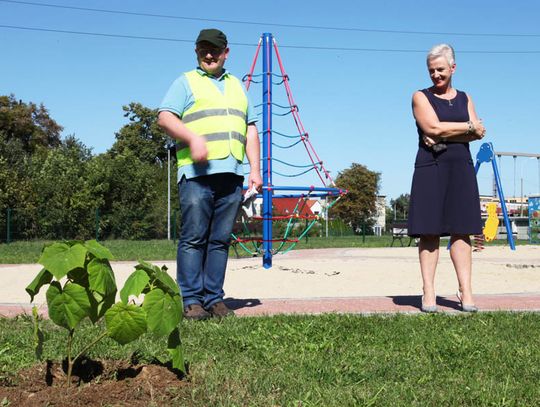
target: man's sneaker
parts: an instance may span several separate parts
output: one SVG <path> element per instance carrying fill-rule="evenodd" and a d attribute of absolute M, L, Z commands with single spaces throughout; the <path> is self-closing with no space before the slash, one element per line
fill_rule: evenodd
<path fill-rule="evenodd" d="M 200 304 L 189 304 L 191 305 L 187 305 L 184 309 L 184 318 L 190 320 L 202 320 L 209 319 L 212 315 L 204 309 Z"/>
<path fill-rule="evenodd" d="M 234 315 L 234 311 L 227 307 L 223 300 L 212 305 L 208 310 L 210 314 L 214 317 L 221 318 Z"/>

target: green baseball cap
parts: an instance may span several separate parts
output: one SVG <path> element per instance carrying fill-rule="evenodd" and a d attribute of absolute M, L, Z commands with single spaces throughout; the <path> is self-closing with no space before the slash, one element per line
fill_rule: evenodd
<path fill-rule="evenodd" d="M 204 29 L 200 31 L 200 32 L 196 40 L 196 44 L 199 44 L 201 42 L 206 42 L 210 43 L 215 46 L 222 49 L 227 47 L 227 38 L 225 34 L 221 31 L 217 29 Z"/>

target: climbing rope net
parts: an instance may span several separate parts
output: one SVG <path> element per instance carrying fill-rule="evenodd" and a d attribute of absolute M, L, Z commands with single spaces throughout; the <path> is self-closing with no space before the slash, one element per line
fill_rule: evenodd
<path fill-rule="evenodd" d="M 242 216 L 241 225 L 236 227 L 233 236 L 234 242 L 251 255 L 262 255 L 264 268 L 271 268 L 271 259 L 274 254 L 287 252 L 295 247 L 298 242 L 308 234 L 323 216 L 326 220 L 329 211 L 347 191 L 337 187 L 325 166 L 313 146 L 300 118 L 298 106 L 294 99 L 289 81 L 289 76 L 286 72 L 275 40 L 271 34 L 265 33 L 260 38 L 250 70 L 243 78 L 247 91 L 254 83 L 262 87 L 262 102 L 254 106 L 262 120 L 262 130 L 258 132 L 261 139 L 261 157 L 263 180 L 262 193 L 257 196 L 262 198 L 262 204 L 258 207 L 252 203 L 254 211 L 253 217 Z M 319 186 L 289 186 L 275 185 L 273 180 L 274 174 L 289 179 L 304 176 L 309 173 L 314 173 Z M 290 132 L 274 129 L 274 120 L 277 122 L 290 115 L 294 122 L 294 131 Z M 285 88 L 286 102 L 277 104 L 273 99 L 273 85 Z M 283 152 L 287 149 L 292 160 L 277 158 L 273 153 L 274 148 Z M 262 50 L 262 74 L 254 74 L 255 67 Z M 280 73 L 272 73 L 272 59 L 275 54 Z M 308 161 L 302 165 L 292 161 L 302 156 L 301 150 Z M 320 210 L 314 213 L 311 209 L 315 202 L 320 206 Z M 274 165 L 285 169 L 276 172 Z M 282 236 L 276 238 L 279 231 Z"/>

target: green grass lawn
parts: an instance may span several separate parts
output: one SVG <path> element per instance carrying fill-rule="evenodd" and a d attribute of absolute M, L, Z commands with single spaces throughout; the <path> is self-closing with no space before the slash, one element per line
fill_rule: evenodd
<path fill-rule="evenodd" d="M 232 318 L 221 321 L 181 322 L 186 356 L 189 362 L 189 385 L 177 387 L 177 405 L 204 406 L 421 406 L 534 406 L 540 404 L 540 313 L 498 313 L 468 315 L 339 315 Z M 10 382 L 19 369 L 36 363 L 32 347 L 32 324 L 27 316 L 14 319 L 0 319 L 0 382 Z M 107 340 L 91 351 L 89 357 L 101 359 L 111 358 L 128 360 L 135 351 L 143 361 L 166 353 L 164 341 L 145 337 L 123 347 Z M 48 321 L 43 321 L 46 339 L 43 358 L 57 360 L 62 358 L 65 332 Z M 98 328 L 85 325 L 77 338 L 89 338 L 96 335 Z"/>
<path fill-rule="evenodd" d="M 176 245 L 175 241 L 159 240 L 139 241 L 117 240 L 107 240 L 99 242 L 111 250 L 116 260 L 129 260 L 136 261 L 140 259 L 148 261 L 171 260 L 176 259 Z M 364 236 L 339 236 L 337 237 L 311 237 L 302 240 L 295 246 L 294 250 L 321 248 L 377 247 L 390 247 L 392 240 L 391 236 Z M 9 244 L 0 244 L 0 264 L 15 264 L 36 263 L 43 247 L 45 241 L 17 241 Z M 487 245 L 507 245 L 506 241 L 499 240 L 485 244 Z M 246 252 L 238 246 L 238 252 L 240 256 L 251 256 Z M 519 241 L 515 244 L 527 244 L 529 241 Z M 441 245 L 446 246 L 448 240 L 442 240 Z M 396 241 L 393 247 L 400 247 L 400 242 Z M 408 238 L 403 239 L 404 244 L 408 244 Z M 235 255 L 231 248 L 231 256 Z"/>

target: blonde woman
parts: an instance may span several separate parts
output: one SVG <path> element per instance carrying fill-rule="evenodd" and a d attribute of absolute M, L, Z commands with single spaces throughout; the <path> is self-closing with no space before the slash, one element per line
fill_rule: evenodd
<path fill-rule="evenodd" d="M 411 237 L 419 238 L 419 258 L 423 284 L 423 292 L 421 310 L 425 312 L 437 312 L 434 282 L 439 255 L 440 236 L 450 236 L 451 241 L 450 254 L 458 279 L 458 299 L 464 312 L 476 312 L 471 285 L 472 255 L 470 235 L 482 234 L 482 228 L 478 188 L 473 163 L 469 149 L 469 142 L 482 139 L 485 134 L 485 127 L 477 117 L 472 99 L 469 95 L 452 87 L 452 79 L 456 69 L 454 50 L 450 45 L 441 44 L 433 47 L 427 55 L 427 67 L 433 86 L 414 93 L 412 100 L 413 112 L 418 131 L 419 141 L 412 184 L 408 224 L 408 232 Z"/>

